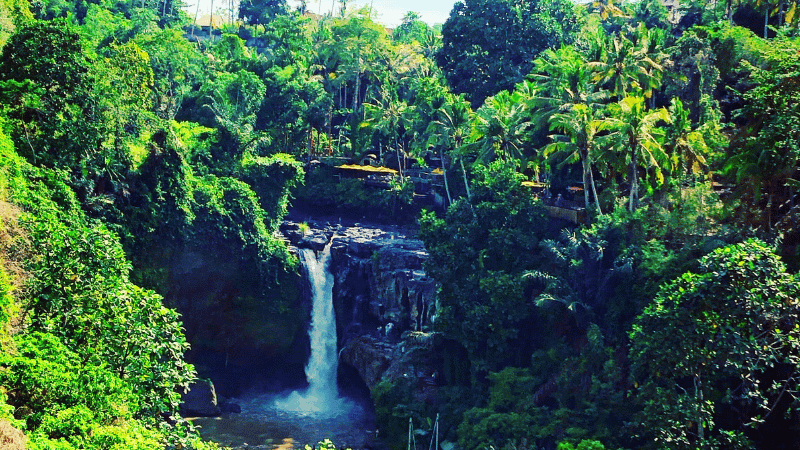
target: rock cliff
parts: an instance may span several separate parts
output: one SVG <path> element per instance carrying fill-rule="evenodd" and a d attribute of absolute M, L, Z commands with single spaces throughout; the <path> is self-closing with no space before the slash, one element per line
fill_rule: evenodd
<path fill-rule="evenodd" d="M 331 270 L 334 275 L 333 293 L 341 362 L 353 367 L 371 392 L 382 381 L 393 381 L 399 377 L 420 376 L 429 377 L 438 371 L 437 364 L 425 355 L 426 349 L 432 351 L 432 345 L 418 345 L 419 339 L 431 339 L 436 315 L 436 283 L 424 273 L 423 263 L 428 256 L 423 244 L 403 228 L 390 226 L 374 227 L 355 224 L 349 226 L 315 222 L 304 224 L 286 221 L 281 230 L 293 246 L 320 249 L 331 242 Z"/>
<path fill-rule="evenodd" d="M 287 276 L 285 281 L 271 297 L 258 291 L 258 271 L 248 266 L 249 262 L 225 246 L 209 244 L 206 248 L 171 248 L 168 269 L 170 280 L 165 298 L 169 305 L 181 312 L 187 339 L 192 345 L 186 356 L 195 364 L 201 377 L 213 379 L 222 395 L 232 396 L 268 380 L 278 387 L 291 386 L 291 379 L 301 378 L 307 355 L 303 348 L 308 309 L 300 300 L 299 276 Z M 274 298 L 293 298 L 291 308 L 276 311 Z"/>

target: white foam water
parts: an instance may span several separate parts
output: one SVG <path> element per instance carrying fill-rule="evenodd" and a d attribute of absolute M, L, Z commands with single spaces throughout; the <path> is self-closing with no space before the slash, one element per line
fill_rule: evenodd
<path fill-rule="evenodd" d="M 276 400 L 276 405 L 279 409 L 301 413 L 314 413 L 328 415 L 346 414 L 351 404 L 346 399 L 339 397 L 336 378 L 338 367 L 336 324 L 332 295 L 333 285 L 333 276 L 329 269 L 330 259 L 330 242 L 318 255 L 312 249 L 300 249 L 301 260 L 306 268 L 312 291 L 312 313 L 309 336 L 311 350 L 305 373 L 309 385 L 307 389 L 293 392 L 283 398 Z"/>

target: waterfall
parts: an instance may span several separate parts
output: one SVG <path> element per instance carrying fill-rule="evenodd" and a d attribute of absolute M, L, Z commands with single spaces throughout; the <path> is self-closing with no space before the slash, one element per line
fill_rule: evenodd
<path fill-rule="evenodd" d="M 338 365 L 336 325 L 332 296 L 333 282 L 333 276 L 329 270 L 330 258 L 330 242 L 318 257 L 312 249 L 301 249 L 301 255 L 307 270 L 309 279 L 312 289 L 312 314 L 309 335 L 311 352 L 305 371 L 309 386 L 306 396 L 315 398 L 322 404 L 334 401 L 338 396 L 336 378 Z"/>
<path fill-rule="evenodd" d="M 306 269 L 312 292 L 312 308 L 309 335 L 311 352 L 305 370 L 306 377 L 309 385 L 306 390 L 293 392 L 288 396 L 275 402 L 281 410 L 309 413 L 341 412 L 347 403 L 339 397 L 336 378 L 338 366 L 336 324 L 332 298 L 333 276 L 329 269 L 330 259 L 330 242 L 318 256 L 312 249 L 300 249 L 301 260 Z"/>

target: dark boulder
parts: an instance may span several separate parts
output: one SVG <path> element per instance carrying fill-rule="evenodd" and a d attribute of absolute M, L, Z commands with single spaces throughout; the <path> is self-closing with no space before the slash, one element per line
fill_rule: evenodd
<path fill-rule="evenodd" d="M 203 380 L 198 380 L 190 385 L 188 391 L 182 397 L 182 402 L 180 406 L 180 414 L 186 417 L 212 417 L 220 415 L 221 410 L 217 402 L 217 398 L 214 386 L 211 381 Z"/>

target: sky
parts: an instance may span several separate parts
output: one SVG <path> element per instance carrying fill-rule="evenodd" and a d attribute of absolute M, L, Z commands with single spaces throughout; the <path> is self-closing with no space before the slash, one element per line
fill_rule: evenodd
<path fill-rule="evenodd" d="M 395 27 L 401 23 L 403 17 L 409 10 L 419 13 L 421 19 L 431 25 L 445 23 L 454 4 L 458 0 L 349 0 L 347 9 L 351 10 L 370 5 L 377 11 L 377 21 L 388 27 Z M 338 12 L 340 5 L 338 0 L 312 0 L 308 0 L 308 9 L 316 13 L 323 13 L 330 12 L 332 4 L 335 1 L 334 10 Z M 211 0 L 184 0 L 188 5 L 187 9 L 192 17 L 199 2 L 201 13 L 210 11 Z M 290 7 L 294 9 L 299 4 L 299 0 L 287 0 Z M 215 0 L 215 10 L 220 6 L 226 0 Z"/>
<path fill-rule="evenodd" d="M 355 9 L 361 6 L 372 6 L 378 13 L 377 21 L 389 27 L 395 27 L 401 23 L 403 17 L 409 10 L 419 13 L 422 20 L 431 25 L 445 23 L 456 0 L 351 0 L 348 4 L 348 9 Z M 333 0 L 308 0 L 308 8 L 313 12 L 318 13 L 321 5 L 322 12 L 330 11 Z M 289 4 L 293 6 L 300 3 L 297 1 L 289 0 Z M 340 6 L 337 0 L 334 10 L 338 11 Z"/>

